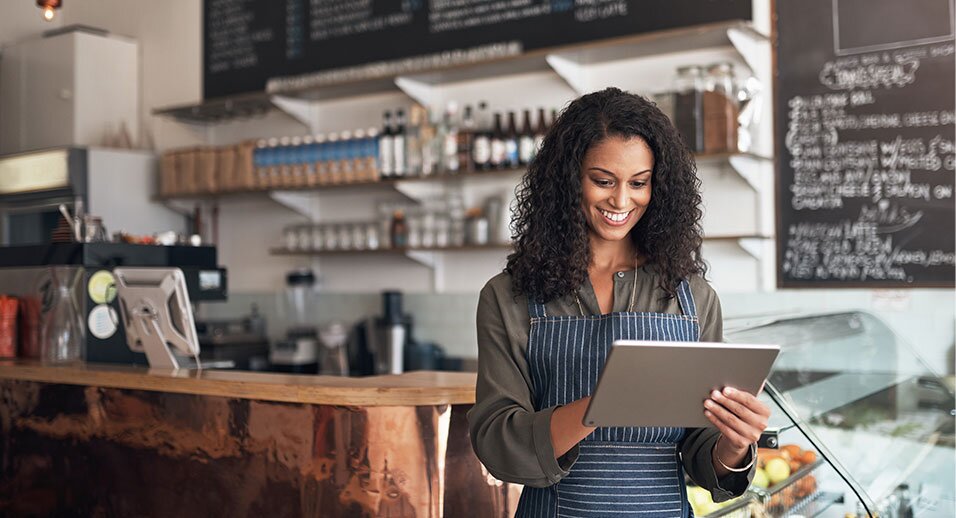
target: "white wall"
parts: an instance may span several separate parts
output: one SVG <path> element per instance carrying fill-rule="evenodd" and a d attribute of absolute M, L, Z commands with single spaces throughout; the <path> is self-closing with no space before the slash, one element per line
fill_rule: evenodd
<path fill-rule="evenodd" d="M 34 2 L 26 0 L 0 0 L 0 49 L 10 43 L 23 38 L 37 35 L 43 31 L 62 26 L 62 16 L 55 17 L 53 21 L 47 22 L 42 19 L 40 10 Z"/>

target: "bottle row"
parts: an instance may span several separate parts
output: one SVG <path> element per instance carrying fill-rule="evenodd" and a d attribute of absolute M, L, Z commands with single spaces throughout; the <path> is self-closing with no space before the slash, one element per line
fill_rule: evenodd
<path fill-rule="evenodd" d="M 491 112 L 486 102 L 482 101 L 477 104 L 477 111 L 467 104 L 460 113 L 458 102 L 450 101 L 443 110 L 428 110 L 417 104 L 412 106 L 407 117 L 404 109 L 384 112 L 378 150 L 380 175 L 386 177 L 425 176 L 500 169 L 513 169 L 525 166 L 531 162 L 542 143 L 549 126 L 544 108 L 538 108 L 536 120 L 533 125 L 531 109 L 523 109 L 520 128 L 517 122 L 518 113 L 514 111 Z M 551 122 L 556 117 L 556 110 L 551 110 Z"/>
<path fill-rule="evenodd" d="M 391 249 L 427 249 L 504 244 L 509 241 L 503 196 L 490 196 L 483 201 L 482 205 L 464 209 L 460 196 L 452 195 L 447 198 L 426 199 L 421 206 L 390 204 L 381 204 L 378 208 L 378 219 L 371 221 L 302 224 L 285 227 L 283 234 L 284 250 L 297 252 L 345 251 Z"/>
<path fill-rule="evenodd" d="M 382 127 L 315 135 L 263 139 L 234 146 L 193 148 L 168 151 L 161 157 L 160 194 L 165 196 L 315 186 L 376 181 L 382 178 L 424 177 L 465 172 L 517 169 L 527 165 L 540 147 L 548 127 L 544 108 L 539 108 L 534 125 L 530 109 L 523 110 L 520 130 L 515 111 L 490 113 L 486 102 L 480 102 L 476 113 L 467 105 L 459 115 L 457 102 L 449 102 L 443 111 L 429 111 L 417 104 L 411 106 L 407 117 L 404 109 L 385 112 Z M 551 121 L 556 116 L 552 109 Z"/>

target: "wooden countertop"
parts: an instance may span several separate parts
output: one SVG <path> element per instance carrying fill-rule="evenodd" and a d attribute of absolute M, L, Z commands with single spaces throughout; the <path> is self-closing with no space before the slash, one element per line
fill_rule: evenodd
<path fill-rule="evenodd" d="M 286 402 L 351 406 L 420 406 L 450 404 L 474 404 L 476 373 L 459 372 L 417 371 L 403 374 L 354 378 L 329 376 L 295 375 L 222 370 L 186 371 L 153 370 L 143 367 L 103 364 L 44 365 L 34 361 L 10 360 L 0 362 L 0 379 L 16 380 L 203 395 Z"/>

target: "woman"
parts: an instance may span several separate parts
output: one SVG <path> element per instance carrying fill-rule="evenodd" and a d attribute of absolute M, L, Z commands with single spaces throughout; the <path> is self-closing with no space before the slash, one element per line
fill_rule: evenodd
<path fill-rule="evenodd" d="M 719 502 L 743 493 L 752 478 L 756 443 L 771 411 L 752 395 L 731 389 L 713 393 L 701 408 L 714 428 L 593 428 L 582 425 L 583 414 L 613 339 L 722 341 L 721 309 L 716 295 L 702 277 L 706 269 L 700 255 L 701 236 L 699 183 L 692 155 L 666 116 L 647 99 L 612 88 L 576 99 L 556 119 L 518 189 L 514 248 L 504 272 L 491 279 L 481 291 L 477 314 L 479 350 L 477 401 L 468 416 L 474 450 L 487 469 L 499 479 L 525 485 L 516 516 L 691 516 L 684 483 L 684 471 Z M 635 394 L 639 397 L 661 398 L 666 405 L 666 394 Z"/>

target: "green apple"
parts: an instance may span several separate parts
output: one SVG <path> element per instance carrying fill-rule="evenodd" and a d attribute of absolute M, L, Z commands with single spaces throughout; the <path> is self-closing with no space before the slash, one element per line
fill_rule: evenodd
<path fill-rule="evenodd" d="M 766 472 L 763 468 L 756 468 L 752 483 L 753 486 L 763 488 L 768 488 L 770 483 L 768 476 Z"/>
<path fill-rule="evenodd" d="M 782 458 L 773 458 L 768 461 L 764 467 L 769 481 L 771 485 L 777 484 L 790 476 L 791 472 L 790 467 L 788 462 Z"/>

